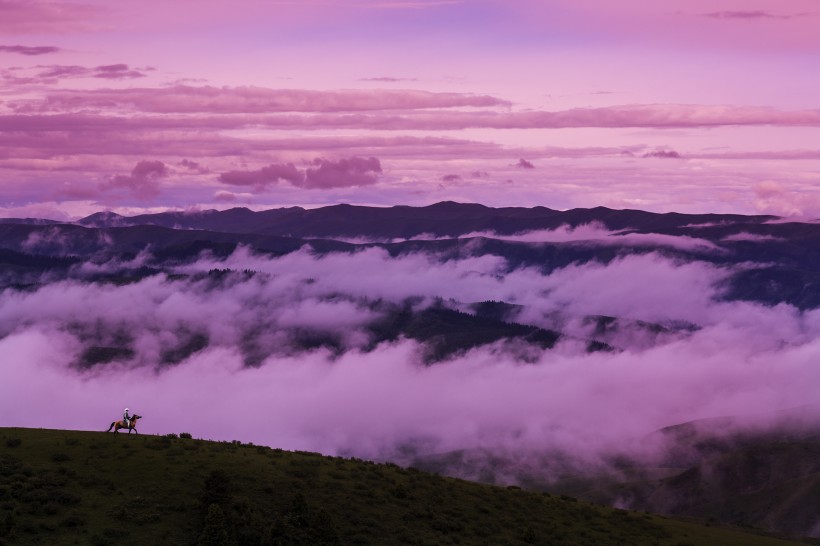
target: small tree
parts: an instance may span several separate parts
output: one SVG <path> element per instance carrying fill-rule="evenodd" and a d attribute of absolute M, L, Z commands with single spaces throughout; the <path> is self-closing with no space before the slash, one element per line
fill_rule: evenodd
<path fill-rule="evenodd" d="M 206 479 L 200 498 L 203 508 L 210 509 L 211 504 L 216 504 L 224 508 L 228 506 L 230 499 L 230 493 L 229 488 L 230 484 L 230 480 L 227 474 L 221 470 L 213 470 Z"/>
<path fill-rule="evenodd" d="M 214 503 L 209 506 L 203 530 L 197 543 L 198 546 L 230 546 L 229 536 L 226 528 L 224 514 L 219 505 Z"/>

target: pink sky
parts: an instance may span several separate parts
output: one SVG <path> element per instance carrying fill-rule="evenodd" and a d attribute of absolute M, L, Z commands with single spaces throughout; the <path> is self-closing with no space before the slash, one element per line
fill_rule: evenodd
<path fill-rule="evenodd" d="M 483 0 L 145 1 L 139 2 L 0 0 L 0 215 L 71 218 L 106 208 L 123 213 L 180 208 L 314 206 L 337 203 L 424 205 L 443 200 L 476 201 L 491 205 L 640 208 L 654 211 L 767 213 L 811 216 L 820 214 L 820 72 L 820 7 L 815 0 L 718 0 L 620 1 Z"/>

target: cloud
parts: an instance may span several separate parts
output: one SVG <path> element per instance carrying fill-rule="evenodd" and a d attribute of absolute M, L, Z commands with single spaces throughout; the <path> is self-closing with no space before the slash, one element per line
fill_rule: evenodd
<path fill-rule="evenodd" d="M 392 258 L 382 249 L 318 256 L 307 249 L 277 258 L 254 255 L 242 248 L 225 260 L 206 258 L 179 268 L 174 280 L 161 274 L 124 286 L 71 281 L 42 285 L 33 290 L 0 292 L 0 374 L 0 410 L 6 425 L 102 430 L 125 404 L 146 416 L 142 433 L 190 432 L 199 437 L 370 457 L 388 457 L 409 446 L 426 453 L 481 447 L 501 456 L 508 452 L 569 453 L 585 461 L 616 450 L 631 450 L 646 434 L 665 426 L 704 417 L 758 413 L 761 407 L 775 410 L 815 401 L 820 347 L 820 314 L 788 307 L 721 301 L 718 287 L 731 272 L 700 262 L 682 263 L 659 255 L 627 256 L 608 263 L 580 264 L 546 273 L 534 268 L 512 269 L 493 255 L 442 260 L 433 255 L 410 254 Z M 693 322 L 701 329 L 647 345 L 629 345 L 630 334 L 624 331 L 617 339 L 628 344 L 624 352 L 589 354 L 569 341 L 552 351 L 540 352 L 526 365 L 504 344 L 487 346 L 431 367 L 419 366 L 417 343 L 400 339 L 366 351 L 357 330 L 375 316 L 368 303 L 381 298 L 398 303 L 408 296 L 456 298 L 464 302 L 494 299 L 524 304 L 523 318 L 544 324 L 557 315 L 583 317 L 588 314 Z M 88 347 L 114 343 L 125 335 L 135 354 L 84 373 L 72 365 Z M 289 352 L 286 332 L 313 329 L 342 337 L 345 350 L 339 355 L 327 350 Z M 162 359 L 203 336 L 208 341 L 173 365 L 157 366 Z M 255 275 L 208 276 L 213 268 L 254 269 Z M 254 347 L 266 350 L 251 368 L 245 365 L 246 353 Z M 265 428 L 248 422 L 249 411 L 267 415 Z"/>
<path fill-rule="evenodd" d="M 675 159 L 678 159 L 682 157 L 681 154 L 674 150 L 658 149 L 653 151 L 647 152 L 642 155 L 642 157 L 647 158 Z"/>
<path fill-rule="evenodd" d="M 645 105 L 584 108 L 550 112 L 436 111 L 425 110 L 401 113 L 346 113 L 341 110 L 335 113 L 248 115 L 243 114 L 211 116 L 164 116 L 160 119 L 150 116 L 97 115 L 60 113 L 37 116 L 37 104 L 18 101 L 14 106 L 26 115 L 0 115 L 0 121 L 11 128 L 25 126 L 29 130 L 43 130 L 68 121 L 73 125 L 92 124 L 98 126 L 115 126 L 126 121 L 134 126 L 173 129 L 222 129 L 252 127 L 305 130 L 351 129 L 386 130 L 456 130 L 472 128 L 503 129 L 614 128 L 630 128 L 634 127 L 662 129 L 731 126 L 749 126 L 820 127 L 820 110 L 802 110 L 786 111 L 765 107 L 679 105 Z M 179 107 L 169 104 L 162 106 L 172 112 L 199 112 L 206 106 L 183 102 Z M 59 108 L 92 107 L 79 95 L 75 102 L 63 104 Z M 112 107 L 116 102 L 104 102 L 96 106 Z M 218 112 L 221 107 L 217 102 L 211 112 Z M 322 105 L 306 105 L 302 108 L 318 108 Z M 49 109 L 56 105 L 45 102 Z M 368 103 L 374 109 L 378 104 Z"/>
<path fill-rule="evenodd" d="M 137 163 L 132 170 L 130 175 L 117 175 L 113 177 L 107 182 L 99 187 L 104 191 L 125 189 L 130 191 L 133 196 L 139 199 L 150 199 L 156 197 L 160 192 L 159 180 L 168 175 L 169 172 L 165 164 L 161 161 L 155 160 L 152 161 L 144 160 Z"/>
<path fill-rule="evenodd" d="M 237 186 L 253 186 L 257 191 L 261 191 L 271 184 L 275 184 L 283 180 L 295 185 L 301 185 L 304 180 L 304 173 L 300 172 L 291 162 L 287 164 L 272 164 L 254 171 L 231 171 L 220 174 L 219 181 L 225 184 Z"/>
<path fill-rule="evenodd" d="M 707 13 L 703 14 L 704 17 L 719 19 L 750 20 L 771 19 L 789 19 L 793 17 L 800 17 L 808 14 L 784 15 L 777 15 L 770 12 L 759 10 L 751 10 L 749 11 L 723 11 Z"/>
<path fill-rule="evenodd" d="M 755 19 L 778 18 L 778 17 L 768 12 L 761 11 L 726 11 L 707 13 L 703 15 L 706 17 L 724 19 Z"/>
<path fill-rule="evenodd" d="M 531 162 L 521 158 L 515 166 L 519 168 L 528 169 L 534 169 L 535 167 Z"/>
<path fill-rule="evenodd" d="M 126 64 L 116 64 L 91 67 L 76 65 L 58 65 L 39 65 L 30 69 L 18 69 L 14 73 L 6 72 L 2 74 L 3 80 L 6 84 L 14 85 L 47 84 L 54 84 L 64 79 L 81 78 L 97 78 L 113 80 L 122 79 L 132 79 L 146 77 L 145 73 L 139 70 L 132 69 Z"/>
<path fill-rule="evenodd" d="M 0 0 L 0 31 L 16 34 L 40 34 L 51 33 L 60 34 L 88 30 L 99 20 L 101 16 L 109 11 L 107 7 L 96 4 L 73 2 L 38 0 Z"/>
<path fill-rule="evenodd" d="M 210 169 L 201 165 L 200 163 L 186 159 L 182 159 L 178 164 L 183 167 L 191 171 L 193 171 L 199 174 L 210 174 Z"/>
<path fill-rule="evenodd" d="M 360 78 L 359 81 L 365 81 L 384 82 L 391 83 L 395 82 L 410 81 L 417 81 L 417 78 L 387 77 L 372 77 L 368 78 Z"/>
<path fill-rule="evenodd" d="M 178 86 L 162 88 L 101 89 L 78 91 L 68 90 L 49 93 L 42 107 L 48 110 L 59 110 L 79 108 L 128 107 L 136 111 L 158 113 L 263 113 L 286 112 L 339 112 L 393 110 L 408 110 L 432 108 L 479 107 L 508 106 L 508 102 L 491 96 L 415 90 L 353 90 L 321 91 L 298 89 L 274 89 L 259 87 Z M 126 65 L 111 65 L 124 68 L 113 71 L 102 71 L 98 69 L 98 73 L 124 74 L 128 72 Z"/>
<path fill-rule="evenodd" d="M 0 45 L 0 52 L 15 53 L 30 56 L 35 56 L 59 52 L 62 49 L 54 46 L 33 46 L 11 45 Z"/>
<path fill-rule="evenodd" d="M 39 71 L 35 77 L 43 81 L 55 81 L 60 78 L 79 77 L 87 77 L 94 71 L 91 69 L 86 67 L 75 65 L 50 65 L 48 66 L 38 66 Z"/>
<path fill-rule="evenodd" d="M 563 226 L 553 230 L 541 230 L 527 231 L 511 234 L 500 234 L 493 232 L 471 232 L 457 237 L 461 239 L 480 237 L 511 241 L 534 243 L 565 243 L 581 245 L 620 246 L 641 247 L 664 247 L 695 252 L 722 252 L 724 249 L 706 239 L 696 238 L 688 236 L 676 236 L 654 233 L 634 233 L 623 231 L 610 231 L 604 225 L 597 223 L 576 225 L 575 227 Z"/>
<path fill-rule="evenodd" d="M 448 174 L 443 176 L 442 176 L 441 180 L 445 182 L 454 182 L 459 181 L 461 180 L 461 176 L 456 174 Z"/>
<path fill-rule="evenodd" d="M 115 64 L 111 65 L 104 65 L 95 67 L 93 77 L 107 79 L 133 79 L 147 76 L 143 73 L 129 68 L 128 64 Z"/>
<path fill-rule="evenodd" d="M 770 242 L 774 241 L 782 243 L 783 239 L 771 235 L 740 232 L 722 238 L 721 241 L 732 242 L 738 241 L 759 242 Z"/>
<path fill-rule="evenodd" d="M 219 176 L 219 181 L 225 184 L 240 186 L 252 186 L 256 192 L 262 191 L 270 185 L 285 181 L 295 186 L 311 189 L 326 188 L 334 188 L 369 185 L 376 183 L 378 174 L 382 173 L 380 161 L 374 157 L 366 158 L 356 157 L 338 159 L 337 161 L 318 158 L 313 160 L 310 167 L 301 172 L 292 163 L 284 164 L 273 164 L 254 171 L 231 171 L 223 173 Z"/>
<path fill-rule="evenodd" d="M 374 157 L 365 158 L 361 157 L 353 157 L 335 161 L 324 159 L 314 159 L 313 164 L 316 168 L 308 168 L 305 173 L 303 188 L 333 188 L 371 185 L 377 182 L 377 175 L 382 173 L 380 161 Z"/>
<path fill-rule="evenodd" d="M 235 193 L 222 190 L 215 192 L 214 196 L 214 200 L 221 202 L 232 202 L 236 201 L 237 197 Z"/>

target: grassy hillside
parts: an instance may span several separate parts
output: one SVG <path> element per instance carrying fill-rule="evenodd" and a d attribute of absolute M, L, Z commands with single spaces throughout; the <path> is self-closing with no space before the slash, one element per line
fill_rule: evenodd
<path fill-rule="evenodd" d="M 787 541 L 579 502 L 574 499 L 450 479 L 390 465 L 240 444 L 142 435 L 132 436 L 89 432 L 0 428 L 0 545 L 219 544 L 474 544 L 613 545 L 786 545 Z"/>

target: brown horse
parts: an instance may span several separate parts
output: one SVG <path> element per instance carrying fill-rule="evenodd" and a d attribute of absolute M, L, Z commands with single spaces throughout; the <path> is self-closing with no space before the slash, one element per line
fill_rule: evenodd
<path fill-rule="evenodd" d="M 135 414 L 131 418 L 128 425 L 123 420 L 112 422 L 109 428 L 106 432 L 110 432 L 113 428 L 116 435 L 120 429 L 128 429 L 128 434 L 130 434 L 132 429 L 133 431 L 138 434 L 136 427 L 136 423 L 138 419 L 142 418 L 142 416 Z"/>

